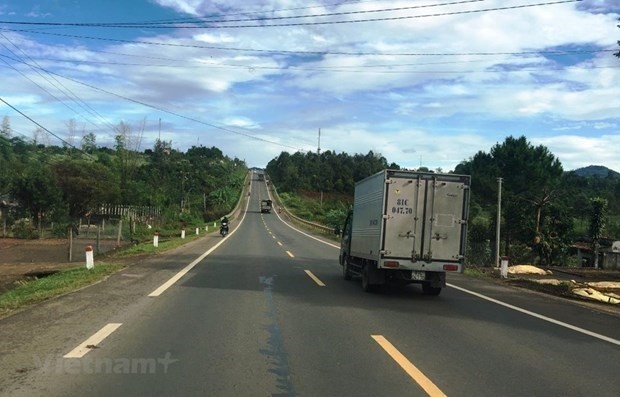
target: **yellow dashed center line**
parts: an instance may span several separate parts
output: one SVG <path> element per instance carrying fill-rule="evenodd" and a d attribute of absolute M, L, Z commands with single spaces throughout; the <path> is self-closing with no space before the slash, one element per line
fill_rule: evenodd
<path fill-rule="evenodd" d="M 381 335 L 370 335 L 374 340 L 395 360 L 410 377 L 424 389 L 429 396 L 434 397 L 447 396 L 438 387 L 417 368 L 384 337 Z"/>
<path fill-rule="evenodd" d="M 314 280 L 316 284 L 322 287 L 325 287 L 325 284 L 309 270 L 304 270 L 307 275 L 312 279 Z"/>

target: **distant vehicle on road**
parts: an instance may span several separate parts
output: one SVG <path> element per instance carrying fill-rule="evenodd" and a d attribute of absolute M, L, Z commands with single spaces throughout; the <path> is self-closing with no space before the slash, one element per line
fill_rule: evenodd
<path fill-rule="evenodd" d="M 267 200 L 261 200 L 261 213 L 271 213 L 272 205 L 272 200 L 265 199 Z"/>

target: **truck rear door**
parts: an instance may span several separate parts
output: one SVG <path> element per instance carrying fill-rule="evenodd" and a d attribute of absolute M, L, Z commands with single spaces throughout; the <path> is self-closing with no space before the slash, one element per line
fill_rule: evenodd
<path fill-rule="evenodd" d="M 422 249 L 423 261 L 459 262 L 464 255 L 466 231 L 467 205 L 469 194 L 469 177 L 453 177 L 439 176 L 427 181 L 425 220 L 424 224 Z"/>
<path fill-rule="evenodd" d="M 421 239 L 423 228 L 423 216 L 426 182 L 418 175 L 413 175 L 409 178 L 392 176 L 386 180 L 386 196 L 384 214 L 383 252 L 386 257 L 397 258 L 416 258 L 420 257 Z"/>
<path fill-rule="evenodd" d="M 384 257 L 398 259 L 408 259 L 414 262 L 419 261 L 432 262 L 436 261 L 447 262 L 458 262 L 464 254 L 465 223 L 468 194 L 469 177 L 457 175 L 453 176 L 426 174 L 403 175 L 390 177 L 386 184 L 387 193 L 385 203 L 383 253 Z"/>

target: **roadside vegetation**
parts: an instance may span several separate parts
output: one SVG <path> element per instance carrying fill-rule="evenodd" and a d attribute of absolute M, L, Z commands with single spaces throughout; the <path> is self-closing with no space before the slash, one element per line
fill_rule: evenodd
<path fill-rule="evenodd" d="M 4 293 L 0 294 L 0 318 L 23 307 L 55 297 L 78 289 L 94 283 L 123 268 L 122 264 L 98 262 L 94 268 L 90 270 L 83 267 L 61 270 L 52 274 L 35 277 L 17 282 L 16 287 Z"/>
<path fill-rule="evenodd" d="M 100 257 L 95 257 L 95 267 L 89 270 L 82 264 L 72 268 L 50 271 L 43 271 L 37 274 L 30 275 L 14 283 L 13 288 L 0 294 L 0 318 L 24 307 L 71 292 L 104 279 L 116 272 L 125 268 L 132 257 L 147 255 L 156 255 L 184 245 L 203 236 L 204 230 L 198 235 L 189 232 L 184 239 L 175 231 L 170 235 L 161 234 L 158 247 L 154 247 L 152 239 L 130 245 Z M 212 233 L 217 229 L 211 228 Z"/>
<path fill-rule="evenodd" d="M 80 140 L 75 120 L 67 121 L 68 135 L 62 146 L 50 145 L 42 130 L 35 130 L 32 140 L 13 131 L 8 117 L 4 117 L 0 129 L 0 236 L 21 239 L 57 238 L 84 237 L 90 241 L 97 239 L 119 240 L 121 248 L 95 258 L 95 268 L 89 271 L 81 264 L 67 269 L 65 263 L 56 270 L 25 276 L 0 295 L 0 316 L 24 306 L 72 291 L 93 283 L 121 269 L 131 256 L 156 254 L 187 243 L 199 237 L 194 233 L 197 227 L 204 236 L 205 227 L 231 211 L 237 203 L 246 182 L 248 170 L 244 161 L 230 158 L 215 147 L 194 146 L 183 152 L 173 148 L 171 141 L 157 140 L 152 148 L 141 150 L 141 132 L 135 133 L 128 124 L 121 122 L 116 126 L 113 147 L 97 146 L 95 133 L 84 131 Z M 159 247 L 153 247 L 153 233 L 159 233 Z M 179 238 L 182 228 L 186 233 L 186 239 Z"/>
<path fill-rule="evenodd" d="M 156 231 L 162 232 L 176 230 L 183 227 L 204 226 L 204 222 L 217 219 L 231 210 L 236 203 L 247 173 L 246 163 L 236 158 L 231 159 L 214 147 L 193 146 L 184 152 L 174 149 L 171 141 L 157 140 L 152 148 L 141 150 L 141 133 L 134 133 L 129 125 L 122 122 L 115 127 L 114 148 L 97 146 L 95 134 L 84 131 L 79 144 L 74 120 L 67 123 L 71 139 L 65 141 L 62 147 L 39 142 L 41 131 L 31 140 L 21 136 L 14 136 L 9 119 L 5 116 L 0 132 L 0 212 L 3 236 L 22 238 L 67 237 L 70 228 L 83 224 L 97 225 L 106 220 L 123 220 L 129 232 L 122 237 L 129 239 L 142 239 Z"/>
<path fill-rule="evenodd" d="M 581 267 L 582 263 L 577 263 L 570 246 L 580 240 L 594 249 L 600 248 L 601 241 L 620 240 L 620 173 L 605 169 L 607 173 L 590 175 L 564 170 L 560 161 L 544 145 L 534 146 L 523 136 L 516 138 L 512 136 L 493 146 L 488 152 L 481 151 L 469 159 L 462 161 L 451 173 L 471 175 L 472 185 L 468 233 L 467 266 L 472 267 L 493 266 L 495 260 L 498 178 L 502 177 L 502 200 L 500 256 L 510 256 L 510 263 L 534 263 L 541 266 L 566 266 Z M 329 226 L 342 225 L 352 202 L 355 182 L 386 168 L 400 169 L 399 165 L 389 162 L 379 154 L 370 152 L 366 155 L 352 155 L 327 151 L 318 155 L 314 153 L 283 153 L 268 164 L 267 171 L 285 205 L 297 216 Z M 422 166 L 418 171 L 430 171 Z M 435 172 L 446 172 L 438 168 Z"/>

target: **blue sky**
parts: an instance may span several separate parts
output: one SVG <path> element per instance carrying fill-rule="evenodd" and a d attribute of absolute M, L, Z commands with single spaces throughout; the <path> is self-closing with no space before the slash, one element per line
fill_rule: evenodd
<path fill-rule="evenodd" d="M 568 170 L 596 163 L 620 171 L 620 60 L 611 54 L 618 50 L 620 7 L 619 0 L 590 0 L 567 2 L 520 0 L 402 0 L 343 1 L 263 0 L 161 0 L 51 1 L 15 0 L 0 3 L 0 97 L 57 135 L 77 145 L 84 133 L 95 133 L 99 145 L 111 146 L 121 121 L 129 129 L 134 149 L 150 149 L 159 135 L 181 151 L 195 145 L 216 146 L 229 156 L 246 160 L 249 166 L 264 166 L 282 151 L 316 150 L 321 129 L 321 149 L 353 154 L 373 151 L 405 167 L 450 170 L 479 151 L 486 151 L 509 135 L 525 135 L 533 145 L 544 144 Z M 15 135 L 59 146 L 62 142 L 47 133 L 35 133 L 36 125 L 0 102 L 0 117 L 8 117 Z M 536 2 L 549 4 L 525 7 Z"/>

